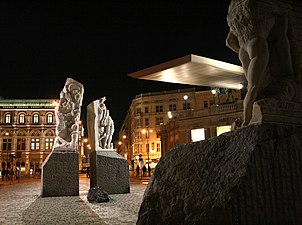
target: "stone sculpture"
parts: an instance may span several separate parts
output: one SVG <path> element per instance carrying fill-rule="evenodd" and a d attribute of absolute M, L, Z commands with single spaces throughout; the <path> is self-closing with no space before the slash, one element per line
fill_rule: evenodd
<path fill-rule="evenodd" d="M 107 149 L 113 149 L 112 136 L 114 132 L 114 123 L 112 119 L 109 114 L 109 110 L 107 108 L 105 104 L 106 97 L 103 97 L 98 100 L 96 100 L 90 104 L 87 108 L 88 112 L 88 124 L 89 140 L 92 145 L 92 148 L 96 150 Z"/>
<path fill-rule="evenodd" d="M 78 82 L 71 78 L 67 78 L 65 85 L 63 89 L 60 94 L 60 100 L 58 104 L 55 109 L 56 123 L 57 123 L 56 130 L 56 137 L 54 143 L 54 148 L 53 146 L 54 151 L 60 149 L 60 151 L 64 150 L 69 151 L 77 151 L 78 143 L 78 135 L 80 116 L 84 89 L 82 84 Z"/>
<path fill-rule="evenodd" d="M 290 15 L 295 15 L 292 13 L 288 13 L 280 6 L 280 2 L 272 0 L 232 0 L 230 4 L 227 19 L 230 30 L 226 40 L 226 45 L 238 54 L 243 67 L 248 84 L 247 93 L 244 100 L 243 126 L 248 125 L 252 118 L 253 104 L 257 101 L 266 98 L 271 98 L 272 100 L 285 101 L 301 102 L 301 95 L 298 93 L 301 88 L 301 76 L 296 52 L 294 51 L 295 47 L 295 36 Z M 287 4 L 294 4 L 292 2 Z"/>

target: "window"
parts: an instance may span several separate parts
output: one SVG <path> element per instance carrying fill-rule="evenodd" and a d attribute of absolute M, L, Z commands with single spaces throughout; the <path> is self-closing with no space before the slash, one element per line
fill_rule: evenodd
<path fill-rule="evenodd" d="M 204 101 L 204 108 L 208 108 L 208 101 Z"/>
<path fill-rule="evenodd" d="M 38 114 L 34 114 L 33 117 L 33 123 L 39 123 L 39 115 Z"/>
<path fill-rule="evenodd" d="M 156 108 L 156 112 L 163 112 L 163 106 L 161 105 L 157 105 Z"/>
<path fill-rule="evenodd" d="M 159 151 L 160 153 L 161 148 L 160 147 L 160 143 L 157 143 L 156 145 L 157 149 L 156 147 L 158 153 Z"/>
<path fill-rule="evenodd" d="M 45 149 L 49 150 L 52 149 L 54 140 L 53 138 L 46 138 L 45 141 Z"/>
<path fill-rule="evenodd" d="M 214 105 L 214 101 L 212 100 L 210 100 L 210 106 Z"/>
<path fill-rule="evenodd" d="M 3 139 L 2 150 L 11 150 L 12 139 L 10 138 L 5 138 Z"/>
<path fill-rule="evenodd" d="M 17 150 L 25 150 L 25 145 L 26 147 L 25 142 L 26 144 L 26 139 L 24 138 L 18 138 L 17 141 Z"/>
<path fill-rule="evenodd" d="M 176 111 L 176 104 L 172 104 L 170 105 L 169 106 L 169 111 Z"/>
<path fill-rule="evenodd" d="M 6 124 L 10 124 L 11 122 L 11 114 L 6 114 L 5 117 L 5 122 Z"/>
<path fill-rule="evenodd" d="M 149 126 L 149 118 L 145 118 L 145 126 Z"/>
<path fill-rule="evenodd" d="M 141 113 L 141 108 L 139 107 L 137 108 L 136 109 L 136 115 L 140 115 Z"/>
<path fill-rule="evenodd" d="M 145 113 L 149 113 L 149 107 L 147 107 L 149 106 L 145 107 Z"/>
<path fill-rule="evenodd" d="M 20 114 L 19 117 L 19 122 L 20 124 L 24 124 L 25 122 L 25 114 Z"/>
<path fill-rule="evenodd" d="M 163 117 L 156 117 L 156 125 L 162 125 L 163 123 Z"/>
<path fill-rule="evenodd" d="M 51 114 L 47 114 L 47 123 L 53 123 L 53 115 Z"/>
<path fill-rule="evenodd" d="M 183 110 L 187 110 L 191 108 L 190 103 L 185 102 L 184 104 L 183 102 Z"/>
<path fill-rule="evenodd" d="M 31 150 L 39 150 L 40 148 L 40 142 L 39 138 L 32 138 L 31 141 Z"/>

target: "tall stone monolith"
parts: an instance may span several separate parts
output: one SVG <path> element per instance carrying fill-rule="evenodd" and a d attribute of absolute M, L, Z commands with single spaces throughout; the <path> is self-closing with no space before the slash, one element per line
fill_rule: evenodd
<path fill-rule="evenodd" d="M 79 125 L 84 88 L 82 84 L 76 81 L 71 78 L 67 78 L 65 85 L 60 94 L 60 100 L 55 109 L 56 123 L 56 137 L 54 143 L 53 150 L 43 163 L 42 172 L 42 191 L 41 195 L 44 197 L 61 196 L 74 196 L 79 195 L 79 160 L 78 145 Z"/>

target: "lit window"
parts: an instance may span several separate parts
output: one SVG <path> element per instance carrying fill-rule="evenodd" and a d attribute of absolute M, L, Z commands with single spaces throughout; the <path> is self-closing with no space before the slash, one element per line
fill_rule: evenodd
<path fill-rule="evenodd" d="M 231 131 L 231 125 L 227 125 L 225 126 L 220 126 L 216 128 L 217 133 L 217 137 L 218 136 L 223 133 Z"/>
<path fill-rule="evenodd" d="M 53 138 L 46 138 L 45 141 L 45 149 L 49 150 L 52 149 L 54 140 Z"/>
<path fill-rule="evenodd" d="M 20 124 L 24 124 L 25 122 L 25 114 L 20 114 L 19 117 L 19 122 Z"/>
<path fill-rule="evenodd" d="M 137 108 L 136 109 L 136 115 L 140 115 L 141 113 L 141 108 L 139 107 Z"/>
<path fill-rule="evenodd" d="M 33 117 L 33 123 L 39 123 L 39 115 L 38 114 L 34 114 Z"/>
<path fill-rule="evenodd" d="M 149 126 L 149 118 L 145 118 L 145 126 Z"/>
<path fill-rule="evenodd" d="M 47 123 L 53 123 L 53 115 L 52 114 L 48 114 L 47 117 Z"/>
<path fill-rule="evenodd" d="M 25 145 L 26 142 L 26 139 L 24 138 L 18 138 L 17 141 L 17 150 L 25 150 L 26 143 Z"/>
<path fill-rule="evenodd" d="M 4 140 L 3 138 L 2 149 L 3 150 L 11 150 L 11 146 L 12 140 L 11 138 L 5 138 Z"/>
<path fill-rule="evenodd" d="M 11 114 L 6 114 L 5 117 L 5 123 L 7 124 L 11 123 Z"/>
<path fill-rule="evenodd" d="M 161 105 L 157 105 L 156 108 L 156 112 L 163 112 L 163 106 Z"/>
<path fill-rule="evenodd" d="M 162 125 L 163 123 L 163 117 L 156 117 L 156 125 Z"/>
<path fill-rule="evenodd" d="M 158 143 L 156 144 L 157 150 L 157 152 L 160 152 L 161 148 L 160 147 L 160 143 Z"/>
<path fill-rule="evenodd" d="M 183 110 L 187 110 L 191 108 L 190 103 L 185 102 L 184 104 L 183 102 Z"/>
<path fill-rule="evenodd" d="M 195 129 L 191 130 L 191 138 L 192 142 L 201 141 L 201 140 L 205 140 L 205 129 L 203 128 L 199 128 L 201 129 Z"/>
<path fill-rule="evenodd" d="M 39 150 L 40 148 L 40 142 L 39 138 L 32 138 L 31 141 L 31 150 Z"/>
<path fill-rule="evenodd" d="M 176 104 L 172 104 L 170 105 L 169 106 L 169 111 L 176 111 Z"/>
<path fill-rule="evenodd" d="M 208 101 L 204 101 L 204 108 L 208 108 Z"/>

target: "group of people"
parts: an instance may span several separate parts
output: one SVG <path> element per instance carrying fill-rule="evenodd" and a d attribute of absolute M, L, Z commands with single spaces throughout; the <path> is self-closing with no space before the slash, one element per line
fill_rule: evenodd
<path fill-rule="evenodd" d="M 16 180 L 20 178 L 20 172 L 18 168 L 16 168 L 15 172 L 12 168 L 11 170 L 7 169 L 2 169 L 1 173 L 2 181 L 6 180 L 10 180 L 10 179 L 12 180 L 14 175 L 16 176 Z"/>
<path fill-rule="evenodd" d="M 136 170 L 136 175 L 137 177 L 142 176 L 147 176 L 147 172 L 148 172 L 148 176 L 152 175 L 151 174 L 151 166 L 150 168 L 149 164 L 146 165 L 148 166 L 144 165 L 143 165 L 141 169 L 139 165 L 137 165 Z"/>

